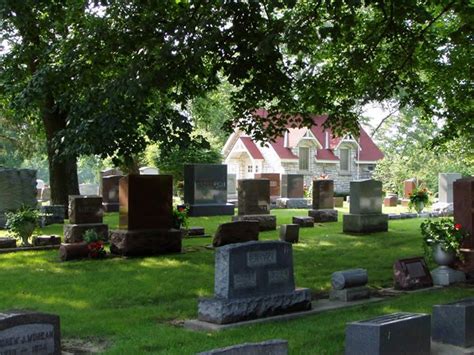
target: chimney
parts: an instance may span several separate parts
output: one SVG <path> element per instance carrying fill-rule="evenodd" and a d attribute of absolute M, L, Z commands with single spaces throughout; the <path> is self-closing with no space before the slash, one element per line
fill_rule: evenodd
<path fill-rule="evenodd" d="M 287 148 L 289 147 L 289 135 L 288 131 L 285 131 L 284 136 L 284 147 Z"/>
<path fill-rule="evenodd" d="M 328 131 L 325 131 L 325 149 L 329 149 L 329 135 Z"/>

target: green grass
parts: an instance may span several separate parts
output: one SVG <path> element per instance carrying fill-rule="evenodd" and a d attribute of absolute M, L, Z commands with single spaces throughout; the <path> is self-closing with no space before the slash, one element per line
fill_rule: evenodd
<path fill-rule="evenodd" d="M 334 311 L 284 322 L 275 322 L 233 329 L 217 333 L 191 332 L 175 324 L 179 321 L 197 317 L 197 297 L 213 295 L 214 252 L 203 247 L 211 243 L 211 238 L 184 240 L 185 254 L 130 259 L 114 258 L 101 261 L 89 260 L 60 263 L 57 251 L 28 252 L 0 254 L 0 310 L 24 308 L 60 314 L 63 338 L 80 338 L 90 340 L 105 340 L 108 344 L 107 353 L 118 354 L 161 353 L 166 354 L 189 354 L 234 344 L 280 338 L 289 340 L 291 354 L 337 354 L 343 352 L 345 323 L 395 311 L 431 312 L 432 305 L 472 296 L 472 287 L 458 287 L 391 298 L 380 303 L 366 305 L 344 310 Z M 420 219 L 390 221 L 389 232 L 360 236 L 342 234 L 342 222 L 326 224 L 300 230 L 300 243 L 294 246 L 295 277 L 298 286 L 311 288 L 315 294 L 329 292 L 331 272 L 342 269 L 360 267 L 368 269 L 370 286 L 376 288 L 392 285 L 392 264 L 395 259 L 423 254 L 419 229 Z M 229 221 L 229 216 L 191 218 L 191 225 L 203 225 L 211 236 L 220 223 Z M 289 210 L 273 210 L 280 224 L 289 223 L 293 215 L 306 215 L 305 211 Z M 104 220 L 112 228 L 117 228 L 118 214 L 108 214 Z M 278 239 L 278 231 L 260 233 L 261 240 Z M 42 232 L 61 234 L 62 226 L 55 225 L 44 228 Z"/>

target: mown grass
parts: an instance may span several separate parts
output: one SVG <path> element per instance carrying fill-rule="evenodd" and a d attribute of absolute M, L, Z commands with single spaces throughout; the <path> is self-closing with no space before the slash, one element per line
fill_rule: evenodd
<path fill-rule="evenodd" d="M 199 239 L 188 239 L 184 241 L 185 252 L 181 254 L 142 258 L 73 261 L 64 263 L 59 262 L 57 251 L 25 252 L 0 255 L 0 310 L 15 308 L 37 310 L 60 314 L 63 338 L 79 338 L 89 340 L 104 340 L 108 342 L 107 354 L 139 354 L 144 353 L 189 354 L 234 344 L 280 338 L 289 340 L 290 354 L 338 354 L 344 351 L 344 332 L 346 323 L 396 311 L 431 312 L 432 305 L 450 301 L 473 295 L 473 288 L 457 287 L 390 298 L 380 303 L 325 313 L 284 322 L 274 322 L 233 329 L 217 333 L 193 332 L 179 326 L 180 321 L 196 317 L 198 297 L 213 295 L 214 252 L 204 247 L 211 243 L 211 238 Z M 298 286 L 311 288 L 315 294 L 329 291 L 331 273 L 337 270 L 356 267 L 364 267 L 369 271 L 370 286 L 374 288 L 390 286 L 392 282 L 392 263 L 398 258 L 419 255 L 423 253 L 419 229 L 420 219 L 389 221 L 389 232 L 360 236 L 342 234 L 342 212 L 347 209 L 340 209 L 340 222 L 326 224 L 300 230 L 300 243 L 294 246 L 295 277 Z M 229 216 L 191 218 L 191 225 L 204 226 L 209 234 L 213 235 L 219 223 L 229 221 Z M 301 210 L 273 210 L 279 224 L 290 223 L 292 216 L 307 214 Z M 52 225 L 43 229 L 42 233 L 62 234 L 62 225 Z M 117 228 L 118 214 L 109 214 L 104 218 L 111 228 Z M 262 240 L 278 239 L 278 230 L 260 234 Z"/>

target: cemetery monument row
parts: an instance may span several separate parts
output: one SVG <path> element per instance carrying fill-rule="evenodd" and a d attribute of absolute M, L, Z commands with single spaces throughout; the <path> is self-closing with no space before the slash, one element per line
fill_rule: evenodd
<path fill-rule="evenodd" d="M 37 195 L 36 184 L 36 170 L 26 169 L 19 169 L 1 168 L 0 166 L 0 228 L 4 228 L 6 220 L 5 216 L 5 212 L 18 209 L 23 206 L 33 207 L 37 207 L 36 193 Z"/>
<path fill-rule="evenodd" d="M 313 186 L 312 209 L 308 211 L 308 216 L 314 217 L 314 222 L 337 222 L 338 218 L 338 214 L 337 210 L 334 210 L 334 180 L 313 180 Z"/>
<path fill-rule="evenodd" d="M 260 231 L 272 230 L 276 230 L 276 216 L 270 214 L 270 184 L 268 179 L 245 179 L 241 180 L 238 180 L 238 215 L 232 217 L 232 221 L 247 220 L 255 220 L 259 222 L 259 227 Z"/>
<path fill-rule="evenodd" d="M 198 320 L 207 322 L 221 324 L 233 323 L 245 320 L 291 312 L 311 309 L 311 294 L 309 289 L 305 288 L 295 289 L 293 269 L 292 247 L 290 243 L 276 241 L 250 242 L 227 245 L 216 249 L 215 258 L 215 275 L 214 298 L 200 298 L 198 308 Z"/>
<path fill-rule="evenodd" d="M 220 164 L 188 164 L 184 166 L 184 202 L 189 205 L 189 216 L 203 216 L 230 215 L 234 215 L 234 205 L 227 203 L 227 166 Z"/>
<path fill-rule="evenodd" d="M 166 253 L 181 252 L 181 230 L 173 229 L 172 200 L 172 175 L 129 175 L 120 179 L 120 203 L 119 230 L 114 230 L 110 232 L 111 253 L 127 256 L 134 256 L 157 255 Z"/>
<path fill-rule="evenodd" d="M 369 180 L 350 181 L 350 209 L 348 214 L 343 214 L 343 232 L 348 233 L 367 233 L 384 231 L 388 231 L 388 215 L 382 213 L 382 182 L 369 179 Z"/>

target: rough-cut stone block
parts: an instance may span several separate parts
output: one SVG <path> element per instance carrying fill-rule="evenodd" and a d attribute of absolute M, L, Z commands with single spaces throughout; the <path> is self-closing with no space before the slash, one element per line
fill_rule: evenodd
<path fill-rule="evenodd" d="M 368 320 L 350 323 L 346 326 L 345 351 L 345 355 L 366 355 L 405 354 L 430 355 L 430 316 L 425 314 L 403 313 L 395 313 L 388 315 L 379 317 Z"/>
<path fill-rule="evenodd" d="M 35 237 L 33 240 L 33 245 L 36 246 L 44 246 L 55 245 L 59 245 L 61 244 L 61 240 L 60 236 L 56 235 L 42 235 Z"/>
<path fill-rule="evenodd" d="M 7 237 L 1 237 L 0 240 L 0 248 L 5 248 L 3 249 L 10 248 L 16 248 L 16 240 L 15 238 Z"/>
<path fill-rule="evenodd" d="M 433 308 L 432 331 L 432 337 L 434 341 L 465 347 L 469 347 L 474 346 L 474 298 L 470 298 L 464 300 L 442 305 L 435 305 Z"/>
<path fill-rule="evenodd" d="M 93 223 L 89 224 L 65 224 L 63 228 L 64 234 L 64 241 L 67 243 L 76 243 L 84 241 L 84 233 L 88 230 L 92 229 L 104 240 L 108 240 L 108 225 L 101 223 Z"/>
<path fill-rule="evenodd" d="M 343 233 L 360 233 L 383 232 L 388 231 L 388 215 L 384 214 L 369 214 L 365 215 L 355 214 L 343 214 Z"/>
<path fill-rule="evenodd" d="M 220 247 L 229 244 L 239 243 L 251 241 L 257 241 L 259 236 L 259 222 L 255 220 L 246 221 L 245 220 L 241 221 L 237 221 L 226 223 L 219 225 L 214 237 L 213 242 L 213 247 Z"/>
<path fill-rule="evenodd" d="M 112 230 L 110 233 L 110 252 L 124 256 L 142 256 L 157 255 L 169 253 L 179 253 L 182 249 L 182 235 L 180 230 L 174 229 L 149 229 L 145 230 Z"/>
<path fill-rule="evenodd" d="M 280 230 L 279 239 L 282 241 L 292 243 L 298 243 L 299 239 L 299 227 L 301 227 L 297 224 L 282 224 L 284 225 L 280 225 Z"/>
<path fill-rule="evenodd" d="M 223 348 L 216 349 L 199 353 L 197 355 L 288 355 L 288 341 L 275 339 L 276 340 L 272 340 L 256 343 L 246 343 Z"/>
<path fill-rule="evenodd" d="M 43 227 L 48 225 L 55 224 L 63 224 L 64 222 L 65 215 L 66 211 L 64 205 L 50 205 L 48 206 L 41 206 L 40 208 L 41 220 L 41 224 Z"/>
<path fill-rule="evenodd" d="M 307 215 L 314 218 L 314 222 L 318 223 L 333 222 L 337 222 L 338 218 L 338 214 L 337 210 L 331 209 L 322 209 L 318 210 L 309 210 Z"/>
<path fill-rule="evenodd" d="M 433 280 L 433 284 L 436 285 L 447 286 L 456 283 L 462 283 L 466 281 L 466 275 L 461 271 L 455 270 L 449 267 L 445 266 L 441 266 L 431 271 L 431 275 Z"/>
<path fill-rule="evenodd" d="M 207 299 L 200 299 L 198 306 L 198 320 L 220 324 L 224 324 L 276 315 L 285 313 L 308 310 L 311 308 L 311 293 L 309 289 L 304 288 L 302 289 L 297 289 L 291 293 L 267 295 L 266 296 L 232 299 L 217 298 Z"/>
<path fill-rule="evenodd" d="M 91 196 L 73 195 L 69 195 L 69 222 L 72 224 L 99 223 L 102 223 L 103 219 L 103 215 L 102 198 L 99 196 Z"/>
<path fill-rule="evenodd" d="M 340 301 L 345 302 L 357 301 L 358 300 L 370 298 L 370 288 L 363 286 L 361 287 L 355 287 L 344 289 L 339 289 L 341 290 L 334 289 L 330 291 L 330 300 Z"/>
<path fill-rule="evenodd" d="M 61 355 L 61 344 L 60 321 L 59 316 L 50 314 L 26 311 L 16 311 L 0 312 L 0 354 L 4 355 L 23 354 L 42 354 Z"/>
<path fill-rule="evenodd" d="M 302 228 L 307 227 L 314 227 L 314 221 L 313 217 L 299 216 L 293 216 L 292 219 L 293 224 L 297 224 L 298 225 Z"/>
<path fill-rule="evenodd" d="M 233 216 L 232 219 L 234 221 L 258 221 L 259 223 L 259 230 L 261 231 L 276 230 L 276 216 L 274 215 L 239 215 L 237 216 Z"/>
<path fill-rule="evenodd" d="M 337 290 L 341 290 L 345 288 L 359 287 L 368 284 L 368 275 L 367 270 L 360 268 L 356 269 L 352 269 L 334 272 L 331 277 L 331 282 L 333 289 Z"/>

